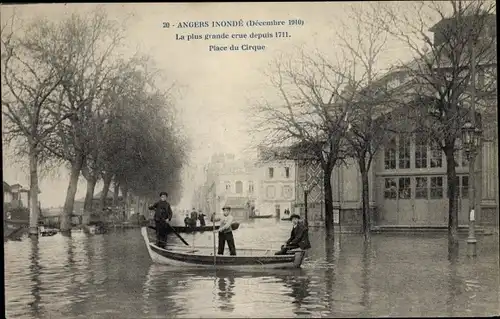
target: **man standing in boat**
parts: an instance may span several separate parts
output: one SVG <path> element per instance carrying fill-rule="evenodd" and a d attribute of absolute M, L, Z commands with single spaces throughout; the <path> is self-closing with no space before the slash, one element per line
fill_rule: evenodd
<path fill-rule="evenodd" d="M 296 214 L 292 214 L 290 217 L 293 226 L 290 237 L 287 241 L 285 245 L 282 246 L 280 251 L 276 252 L 275 255 L 282 255 L 287 254 L 288 251 L 293 249 L 300 248 L 305 250 L 311 248 L 308 235 L 308 228 L 304 222 L 300 221 L 300 216 Z"/>
<path fill-rule="evenodd" d="M 160 200 L 154 204 L 149 207 L 150 210 L 155 210 L 154 218 L 156 230 L 157 243 L 155 244 L 159 247 L 164 248 L 166 244 L 167 238 L 167 234 L 168 228 L 167 221 L 170 222 L 172 218 L 173 214 L 170 204 L 167 201 L 167 196 L 168 196 L 167 192 L 160 192 Z"/>
<path fill-rule="evenodd" d="M 191 213 L 190 215 L 191 225 L 189 225 L 193 228 L 195 228 L 197 226 L 198 214 L 199 213 L 197 213 L 195 208 L 193 208 Z"/>
<path fill-rule="evenodd" d="M 216 232 L 218 231 L 219 235 L 218 246 L 218 255 L 224 255 L 225 242 L 227 241 L 229 249 L 231 255 L 236 256 L 236 251 L 232 229 L 231 225 L 233 222 L 233 217 L 230 213 L 231 209 L 229 206 L 225 206 L 222 208 L 224 217 L 221 219 L 221 223 L 219 228 Z"/>
<path fill-rule="evenodd" d="M 200 227 L 202 227 L 206 226 L 205 217 L 205 213 L 204 215 L 200 208 L 198 212 L 198 218 L 200 222 Z"/>

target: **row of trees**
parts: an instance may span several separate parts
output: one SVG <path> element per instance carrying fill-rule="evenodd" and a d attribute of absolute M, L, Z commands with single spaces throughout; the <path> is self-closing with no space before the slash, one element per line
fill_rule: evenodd
<path fill-rule="evenodd" d="M 139 54 L 128 57 L 123 56 L 126 49 L 121 26 L 109 19 L 102 9 L 82 15 L 72 15 L 58 23 L 40 19 L 28 25 L 24 30 L 16 29 L 15 16 L 2 26 L 2 95 L 3 137 L 10 147 L 15 149 L 16 158 L 29 158 L 30 190 L 39 190 L 39 169 L 53 169 L 64 165 L 71 171 L 61 221 L 61 232 L 70 230 L 75 197 L 80 173 L 87 183 L 84 211 L 88 214 L 97 208 L 92 206 L 95 187 L 99 180 L 103 181 L 100 210 L 104 205 L 112 183 L 116 199 L 120 190 L 125 200 L 131 194 L 145 198 L 156 197 L 159 190 L 167 190 L 175 202 L 180 194 L 180 173 L 187 153 L 186 141 L 178 124 L 171 92 L 160 88 L 162 74 L 156 70 L 148 58 Z M 38 196 L 36 191 L 31 195 L 30 230 L 36 232 L 38 217 Z"/>
<path fill-rule="evenodd" d="M 481 94 L 471 96 L 472 77 L 470 65 L 474 63 L 486 74 L 496 69 L 496 36 L 483 37 L 491 24 L 496 5 L 492 2 L 440 1 L 410 2 L 404 6 L 389 4 L 358 4 L 351 7 L 346 26 L 337 34 L 336 59 L 328 58 L 327 54 L 308 54 L 302 51 L 297 57 L 281 57 L 276 60 L 270 73 L 271 83 L 278 93 L 278 101 L 265 100 L 253 106 L 254 116 L 257 120 L 255 134 L 265 134 L 264 147 L 287 146 L 285 151 L 276 151 L 275 158 L 294 159 L 315 165 L 319 163 L 323 171 L 323 180 L 326 228 L 333 226 L 333 214 L 331 174 L 335 166 L 344 163 L 347 158 L 354 158 L 357 162 L 362 181 L 363 233 L 369 234 L 369 171 L 376 154 L 395 134 L 421 132 L 433 143 L 440 145 L 446 157 L 449 201 L 449 231 L 456 241 L 458 224 L 456 152 L 460 147 L 460 130 L 468 115 L 468 107 L 473 97 L 478 105 L 488 106 L 495 94 L 496 74 L 493 82 L 481 85 Z M 397 68 L 382 71 L 382 60 L 387 53 L 389 40 L 409 50 L 413 55 L 411 62 L 399 62 Z M 445 20 L 435 34 L 439 41 L 433 41 L 428 35 L 429 29 L 441 20 Z M 475 49 L 475 60 L 471 55 L 471 42 Z M 400 80 L 396 86 L 390 84 L 395 78 Z"/>

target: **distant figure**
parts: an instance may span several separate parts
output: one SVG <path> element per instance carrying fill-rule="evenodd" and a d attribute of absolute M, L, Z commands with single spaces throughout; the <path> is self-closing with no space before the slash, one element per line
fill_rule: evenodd
<path fill-rule="evenodd" d="M 191 227 L 196 227 L 196 224 L 198 219 L 198 215 L 194 207 L 193 209 L 190 216 L 191 222 Z"/>
<path fill-rule="evenodd" d="M 284 214 L 288 216 L 289 214 L 290 216 L 290 210 L 289 209 L 285 209 Z"/>
<path fill-rule="evenodd" d="M 198 220 L 200 221 L 200 225 L 201 227 L 206 226 L 205 218 L 205 214 L 202 213 L 201 208 L 198 212 Z"/>
<path fill-rule="evenodd" d="M 172 210 L 170 205 L 167 201 L 167 196 L 168 196 L 167 192 L 160 192 L 160 200 L 154 204 L 148 207 L 151 210 L 155 210 L 154 218 L 156 230 L 157 241 L 156 245 L 159 247 L 164 248 L 166 244 L 167 238 L 167 233 L 168 229 L 167 222 L 171 221 L 173 215 Z"/>
<path fill-rule="evenodd" d="M 190 219 L 188 214 L 186 213 L 184 220 L 185 227 L 190 227 L 191 223 L 191 219 Z"/>
<path fill-rule="evenodd" d="M 223 209 L 224 218 L 221 221 L 219 229 L 214 231 L 219 233 L 218 250 L 218 255 L 223 255 L 225 246 L 225 242 L 227 241 L 230 252 L 230 255 L 236 256 L 236 250 L 231 225 L 233 221 L 233 218 L 230 213 L 231 209 L 229 206 L 224 206 Z"/>
<path fill-rule="evenodd" d="M 275 255 L 282 255 L 287 254 L 288 251 L 296 248 L 307 249 L 311 248 L 308 235 L 308 229 L 304 222 L 300 222 L 300 216 L 296 214 L 292 214 L 290 217 L 292 222 L 293 227 L 292 229 L 290 238 L 287 240 L 286 244 L 282 246 L 280 251 L 276 252 Z"/>

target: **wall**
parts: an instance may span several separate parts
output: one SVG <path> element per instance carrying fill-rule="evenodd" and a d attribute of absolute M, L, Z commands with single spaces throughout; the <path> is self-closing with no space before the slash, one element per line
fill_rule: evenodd
<path fill-rule="evenodd" d="M 259 209 L 261 215 L 271 214 L 276 217 L 278 215 L 282 216 L 285 209 L 292 211 L 296 196 L 295 184 L 296 176 L 295 161 L 269 161 L 271 162 L 259 163 L 257 166 L 255 176 L 258 184 L 256 209 Z M 269 168 L 273 168 L 273 177 L 269 177 Z M 287 178 L 285 167 L 289 168 L 289 174 Z M 277 210 L 277 205 L 279 205 L 279 213 Z"/>
<path fill-rule="evenodd" d="M 4 191 L 4 203 L 9 203 L 11 202 L 13 198 L 11 193 L 7 191 Z"/>

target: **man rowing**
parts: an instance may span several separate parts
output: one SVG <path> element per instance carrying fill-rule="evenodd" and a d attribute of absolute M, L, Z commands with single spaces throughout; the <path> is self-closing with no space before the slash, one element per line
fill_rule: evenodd
<path fill-rule="evenodd" d="M 236 251 L 232 229 L 233 217 L 230 213 L 231 209 L 229 206 L 224 206 L 222 210 L 224 216 L 221 221 L 220 228 L 214 232 L 218 232 L 219 236 L 218 247 L 218 254 L 223 256 L 225 245 L 226 240 L 229 248 L 230 255 L 236 256 Z"/>
<path fill-rule="evenodd" d="M 160 200 L 149 207 L 150 210 L 155 210 L 154 217 L 156 232 L 157 241 L 156 245 L 159 247 L 164 248 L 166 244 L 168 227 L 167 222 L 171 221 L 173 214 L 170 204 L 167 201 L 167 196 L 168 196 L 167 192 L 160 192 Z"/>
<path fill-rule="evenodd" d="M 292 227 L 291 235 L 287 242 L 282 246 L 280 251 L 276 252 L 275 255 L 285 255 L 289 251 L 297 248 L 306 249 L 311 248 L 308 235 L 308 229 L 304 222 L 300 221 L 300 216 L 296 214 L 292 214 L 290 217 L 293 226 Z"/>

